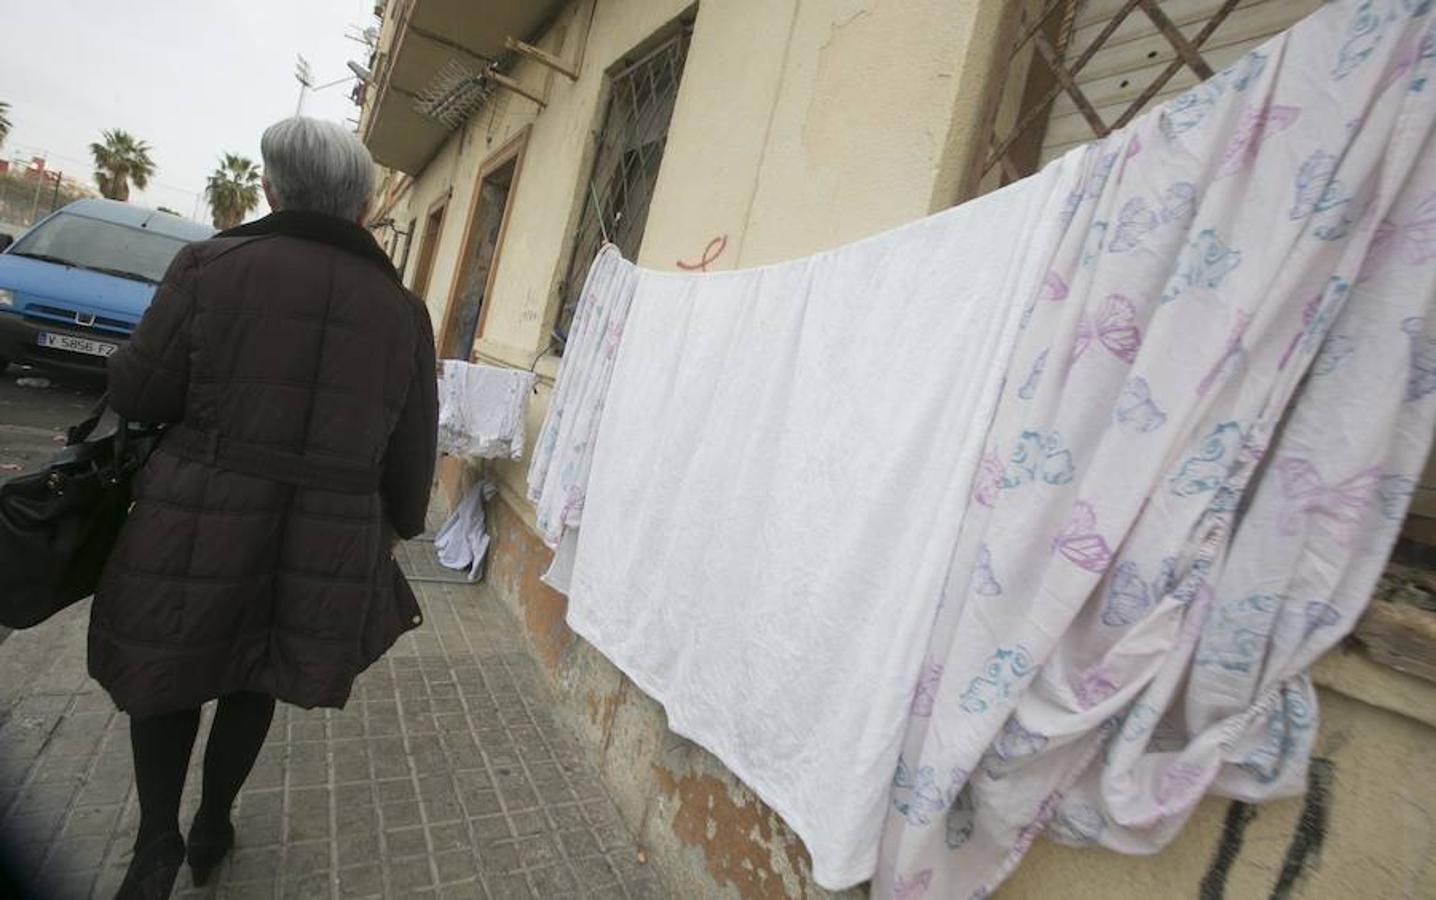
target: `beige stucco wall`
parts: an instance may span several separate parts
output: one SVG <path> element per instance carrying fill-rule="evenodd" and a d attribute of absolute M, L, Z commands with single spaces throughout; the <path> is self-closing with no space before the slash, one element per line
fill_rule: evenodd
<path fill-rule="evenodd" d="M 715 237 L 727 242 L 712 268 L 758 265 L 839 245 L 950 205 L 973 152 L 981 101 L 997 52 L 995 39 L 1004 0 L 705 0 L 595 0 L 575 0 L 538 43 L 565 59 L 584 59 L 576 83 L 530 61 L 519 62 L 512 75 L 547 98 L 546 109 L 504 91 L 449 139 L 391 212 L 401 224 L 424 217 L 435 199 L 452 192 L 425 300 L 439 326 L 459 267 L 462 239 L 482 163 L 523 129 L 532 126 L 476 356 L 497 364 L 536 368 L 544 380 L 528 414 L 531 441 L 545 412 L 558 359 L 544 356 L 603 107 L 609 67 L 679 16 L 696 11 L 693 38 L 639 262 L 662 270 L 699 257 Z M 539 583 L 547 553 L 532 535 L 532 509 L 523 499 L 526 461 L 490 465 L 504 499 L 494 510 L 493 595 L 521 614 L 538 653 L 567 699 L 572 722 L 601 748 L 604 772 L 628 821 L 681 896 L 825 897 L 807 878 L 805 854 L 790 832 L 708 754 L 667 732 L 662 710 L 563 625 L 563 600 Z M 1370 885 L 1369 896 L 1436 896 L 1436 778 L 1436 687 L 1344 657 L 1325 662 L 1321 755 L 1331 761 L 1330 829 L 1324 849 L 1305 864 L 1294 897 L 1349 897 L 1353 885 Z M 1001 897 L 1147 897 L 1159 892 L 1193 896 L 1217 849 L 1228 804 L 1209 800 L 1172 849 L 1143 860 L 1040 844 Z M 1229 879 L 1228 897 L 1267 896 L 1279 872 L 1302 802 L 1295 800 L 1263 807 L 1247 831 Z M 422 237 L 415 234 L 408 271 L 412 280 Z"/>

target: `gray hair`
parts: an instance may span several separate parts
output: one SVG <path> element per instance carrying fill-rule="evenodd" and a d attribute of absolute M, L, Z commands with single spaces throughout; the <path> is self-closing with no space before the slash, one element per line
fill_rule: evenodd
<path fill-rule="evenodd" d="M 352 220 L 357 219 L 374 189 L 374 165 L 370 153 L 355 135 L 339 124 L 311 118 L 291 117 L 271 125 L 262 135 L 261 148 L 265 175 L 281 209 L 317 212 Z"/>

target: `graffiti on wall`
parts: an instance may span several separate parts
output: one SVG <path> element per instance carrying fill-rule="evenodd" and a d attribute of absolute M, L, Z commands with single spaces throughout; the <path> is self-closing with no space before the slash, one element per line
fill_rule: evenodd
<path fill-rule="evenodd" d="M 726 249 L 728 240 L 726 235 L 718 235 L 709 241 L 703 252 L 696 261 L 677 260 L 675 264 L 681 270 L 687 271 L 708 272 L 710 265 L 720 257 Z"/>

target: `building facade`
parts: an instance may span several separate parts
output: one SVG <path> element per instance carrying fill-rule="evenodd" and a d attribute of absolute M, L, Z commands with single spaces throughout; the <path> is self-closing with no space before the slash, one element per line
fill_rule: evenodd
<path fill-rule="evenodd" d="M 537 434 L 560 361 L 565 331 L 590 258 L 605 239 L 642 265 L 658 269 L 713 270 L 754 266 L 820 251 L 919 218 L 1021 176 L 1221 67 L 1315 8 L 1317 0 L 512 0 L 387 0 L 363 109 L 360 132 L 383 169 L 370 222 L 433 318 L 440 356 L 537 371 L 540 383 L 528 427 Z M 1139 859 L 1041 844 L 1002 892 L 1005 897 L 1136 897 L 1162 891 L 1265 896 L 1291 875 L 1291 896 L 1428 896 L 1436 892 L 1436 781 L 1408 773 L 1436 771 L 1436 686 L 1397 653 L 1348 650 L 1322 663 L 1324 730 L 1309 796 L 1251 811 L 1211 798 L 1177 843 L 1157 857 Z M 486 474 L 500 486 L 491 510 L 490 583 L 525 624 L 532 648 L 560 688 L 572 722 L 603 754 L 603 771 L 629 824 L 680 896 L 818 897 L 802 846 L 779 820 L 709 754 L 667 731 L 663 711 L 564 626 L 564 600 L 538 580 L 550 557 L 534 530 L 523 461 L 492 464 Z M 440 484 L 452 503 L 475 474 L 445 459 Z M 1433 492 L 1422 492 L 1416 512 L 1436 517 Z M 1415 515 L 1413 535 L 1430 524 Z"/>

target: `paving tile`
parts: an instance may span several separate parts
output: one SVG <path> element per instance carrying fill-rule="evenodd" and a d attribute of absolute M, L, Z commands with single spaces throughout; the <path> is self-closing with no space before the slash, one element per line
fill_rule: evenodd
<path fill-rule="evenodd" d="M 195 890 L 182 874 L 175 896 L 212 898 L 526 898 L 666 896 L 654 870 L 636 863 L 637 851 L 597 774 L 596 761 L 552 715 L 553 691 L 527 650 L 517 620 L 480 587 L 416 584 L 427 622 L 359 678 L 347 709 L 305 711 L 283 705 L 235 808 L 236 850 L 216 876 L 217 885 Z M 128 864 L 138 822 L 126 716 L 115 711 L 106 694 L 85 677 L 86 612 L 76 606 L 39 627 L 11 635 L 0 650 L 0 832 L 13 842 L 16 872 L 49 897 L 113 897 Z M 205 732 L 213 713 L 206 711 L 181 814 L 187 827 L 198 799 Z M 417 564 L 433 565 L 431 545 L 404 545 Z"/>

